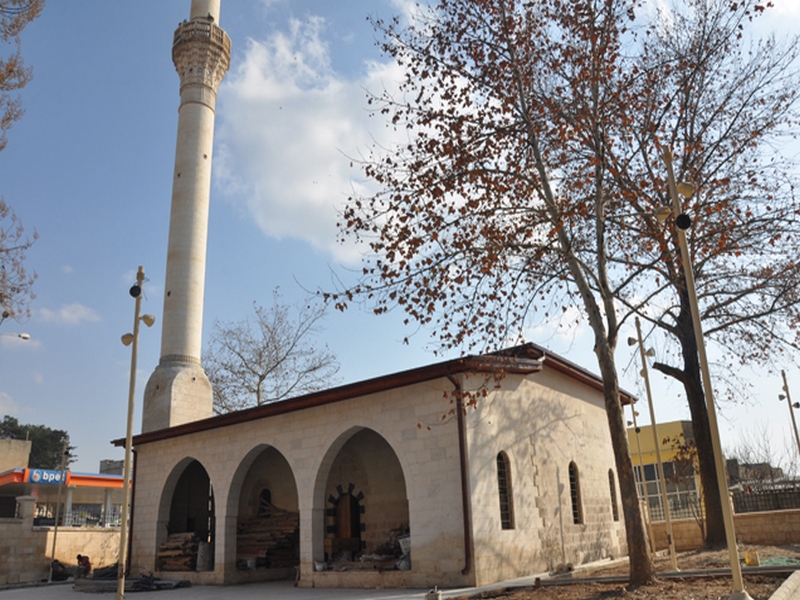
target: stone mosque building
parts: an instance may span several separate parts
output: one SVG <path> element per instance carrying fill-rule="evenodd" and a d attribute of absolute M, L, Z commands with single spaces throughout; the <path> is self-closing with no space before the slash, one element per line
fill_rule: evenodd
<path fill-rule="evenodd" d="M 168 251 L 160 361 L 145 387 L 142 432 L 133 439 L 135 454 L 128 563 L 132 573 L 154 571 L 160 578 L 219 584 L 294 577 L 302 587 L 425 587 L 476 586 L 627 552 L 616 474 L 599 378 L 531 343 L 496 354 L 463 357 L 230 414 L 213 416 L 211 387 L 200 363 L 207 227 L 216 91 L 230 63 L 230 40 L 219 25 L 220 0 L 192 0 L 190 16 L 174 33 L 173 60 L 180 77 L 180 103 Z M 472 405 L 467 401 L 484 388 L 489 392 Z"/>

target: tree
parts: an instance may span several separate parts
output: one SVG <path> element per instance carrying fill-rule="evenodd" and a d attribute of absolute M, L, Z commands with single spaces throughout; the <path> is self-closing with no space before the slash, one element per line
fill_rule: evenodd
<path fill-rule="evenodd" d="M 21 55 L 20 33 L 26 25 L 39 16 L 44 6 L 44 0 L 0 0 L 0 41 L 5 46 L 12 46 L 9 55 L 0 55 L 0 152 L 7 146 L 7 132 L 16 120 L 22 117 L 23 111 L 20 98 L 11 95 L 20 90 L 31 80 L 32 74 L 30 67 L 25 67 Z M 4 200 L 0 197 L 0 324 L 7 318 L 18 320 L 29 316 L 28 303 L 34 299 L 31 287 L 37 275 L 28 273 L 24 267 L 25 254 L 38 235 L 34 232 L 32 239 L 26 237 L 20 221 Z"/>
<path fill-rule="evenodd" d="M 684 0 L 663 13 L 650 14 L 634 2 L 577 0 L 530 3 L 495 1 L 468 6 L 446 0 L 404 33 L 397 23 L 375 23 L 386 35 L 386 48 L 410 73 L 397 96 L 387 93 L 371 100 L 397 127 L 410 131 L 410 140 L 367 157 L 364 170 L 386 191 L 369 198 L 355 198 L 341 223 L 343 232 L 370 240 L 374 253 L 359 290 L 372 297 L 380 312 L 393 303 L 401 304 L 413 320 L 434 326 L 443 345 L 456 346 L 471 336 L 484 341 L 514 338 L 535 315 L 574 302 L 583 307 L 596 339 L 595 351 L 614 351 L 617 332 L 631 313 L 638 313 L 664 334 L 680 366 L 664 361 L 653 366 L 685 385 L 698 447 L 707 514 L 706 544 L 722 543 L 725 537 L 696 342 L 674 222 L 663 226 L 656 217 L 659 208 L 669 204 L 662 149 L 676 146 L 679 179 L 692 181 L 696 192 L 686 210 L 694 218 L 689 237 L 706 337 L 718 343 L 731 370 L 741 362 L 763 361 L 800 345 L 797 333 L 800 273 L 793 248 L 799 232 L 791 163 L 782 159 L 777 142 L 796 125 L 797 41 L 751 40 L 747 27 L 768 6 L 758 1 Z"/>
<path fill-rule="evenodd" d="M 780 156 L 781 140 L 797 126 L 797 37 L 780 43 L 774 37 L 751 39 L 749 24 L 767 5 L 751 0 L 731 4 L 722 0 L 686 0 L 656 21 L 636 63 L 641 75 L 626 94 L 631 122 L 628 135 L 617 139 L 607 159 L 629 207 L 643 217 L 632 221 L 623 214 L 611 217 L 613 228 L 631 232 L 615 259 L 648 276 L 638 278 L 632 293 L 620 290 L 619 299 L 677 344 L 675 359 L 656 363 L 653 367 L 681 382 L 688 398 L 706 507 L 706 545 L 724 544 L 725 536 L 710 431 L 694 329 L 675 227 L 666 229 L 651 216 L 665 204 L 661 144 L 679 148 L 678 178 L 692 183 L 696 191 L 685 209 L 694 219 L 688 235 L 705 338 L 718 346 L 729 371 L 736 371 L 741 365 L 765 362 L 800 347 L 797 325 L 800 320 L 800 267 L 794 250 L 800 230 L 795 194 L 797 177 L 793 163 Z"/>
<path fill-rule="evenodd" d="M 440 0 L 435 8 L 421 9 L 411 24 L 374 22 L 386 38 L 382 48 L 405 69 L 399 92 L 370 99 L 408 139 L 389 149 L 379 148 L 363 162 L 366 174 L 382 187 L 373 197 L 353 197 L 342 215 L 342 232 L 368 242 L 373 254 L 367 261 L 360 286 L 333 296 L 339 309 L 360 293 L 374 302 L 377 314 L 399 304 L 415 322 L 432 326 L 442 346 L 491 346 L 521 337 L 532 314 L 575 303 L 582 307 L 592 331 L 621 492 L 630 560 L 630 580 L 633 585 L 649 582 L 654 575 L 631 465 L 614 355 L 622 321 L 617 313 L 616 291 L 639 273 L 630 266 L 611 263 L 610 252 L 624 245 L 610 236 L 608 216 L 621 211 L 623 200 L 606 157 L 630 123 L 623 97 L 639 74 L 623 61 L 622 44 L 638 36 L 629 30 L 634 6 L 622 0 L 539 0 Z"/>
<path fill-rule="evenodd" d="M 17 440 L 31 440 L 31 450 L 27 467 L 42 469 L 59 469 L 62 465 L 62 452 L 66 443 L 67 455 L 71 458 L 70 462 L 75 459 L 74 446 L 69 445 L 69 436 L 67 432 L 62 430 L 55 430 L 42 425 L 21 425 L 16 418 L 5 415 L 0 425 L 0 439 Z"/>
<path fill-rule="evenodd" d="M 702 507 L 705 488 L 701 485 L 699 489 L 696 484 L 696 478 L 699 474 L 699 460 L 697 446 L 693 439 L 687 440 L 682 432 L 673 438 L 665 438 L 662 442 L 662 446 L 670 447 L 674 454 L 671 460 L 671 468 L 669 474 L 665 473 L 666 484 L 678 491 L 687 493 L 686 506 L 701 530 L 701 534 L 705 537 L 705 520 Z"/>
<path fill-rule="evenodd" d="M 21 46 L 20 35 L 25 26 L 39 16 L 44 6 L 44 0 L 0 0 L 0 40 L 5 46 L 11 45 L 11 52 L 6 56 L 0 56 L 0 152 L 4 149 L 7 143 L 6 134 L 13 124 L 17 120 L 23 115 L 21 100 L 17 97 L 13 97 L 12 93 L 22 89 L 31 80 L 32 72 L 30 68 L 25 66 L 21 56 Z"/>
<path fill-rule="evenodd" d="M 253 303 L 253 317 L 237 323 L 215 323 L 209 344 L 203 358 L 204 367 L 214 390 L 214 410 L 219 414 L 265 404 L 324 389 L 332 385 L 340 366 L 326 346 L 315 343 L 312 338 L 317 333 L 326 309 L 324 305 L 315 306 L 308 304 L 294 308 L 280 302 L 281 298 L 276 289 L 272 308 L 267 309 Z"/>
<path fill-rule="evenodd" d="M 13 210 L 0 197 L 0 325 L 7 319 L 22 320 L 30 316 L 29 303 L 35 299 L 35 295 L 32 290 L 33 283 L 37 277 L 35 273 L 29 273 L 24 264 L 26 253 L 38 236 L 34 230 L 32 237 L 26 237 L 24 228 Z"/>

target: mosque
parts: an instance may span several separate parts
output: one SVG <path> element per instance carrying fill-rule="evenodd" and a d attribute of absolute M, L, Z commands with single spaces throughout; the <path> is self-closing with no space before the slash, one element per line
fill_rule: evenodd
<path fill-rule="evenodd" d="M 475 586 L 627 553 L 612 449 L 599 377 L 531 343 L 498 353 L 449 360 L 234 413 L 213 417 L 211 386 L 200 364 L 206 245 L 216 93 L 230 61 L 230 40 L 219 25 L 220 0 L 192 0 L 190 16 L 175 32 L 172 58 L 180 77 L 180 103 L 168 247 L 160 360 L 144 391 L 142 432 L 133 438 L 135 456 L 127 565 L 132 573 L 153 571 L 160 578 L 219 584 L 292 577 L 305 587 L 392 587 Z"/>

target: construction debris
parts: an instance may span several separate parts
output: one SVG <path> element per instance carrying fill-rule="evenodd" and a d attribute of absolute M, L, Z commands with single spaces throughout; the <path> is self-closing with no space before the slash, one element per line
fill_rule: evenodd
<path fill-rule="evenodd" d="M 178 533 L 169 535 L 167 541 L 162 543 L 156 556 L 156 566 L 158 570 L 165 571 L 192 571 L 196 570 L 199 541 L 196 535 L 191 532 L 186 533 Z"/>
<path fill-rule="evenodd" d="M 299 513 L 281 509 L 270 504 L 262 507 L 261 515 L 257 518 L 240 522 L 237 527 L 237 557 L 241 566 L 246 567 L 277 568 L 294 566 L 298 564 L 299 540 Z"/>

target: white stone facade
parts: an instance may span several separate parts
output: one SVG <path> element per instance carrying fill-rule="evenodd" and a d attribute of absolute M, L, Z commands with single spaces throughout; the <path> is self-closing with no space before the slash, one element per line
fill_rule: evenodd
<path fill-rule="evenodd" d="M 548 356 L 547 360 L 520 359 L 500 382 L 488 382 L 490 392 L 460 413 L 452 394 L 457 384 L 469 391 L 494 370 L 486 356 L 439 364 L 287 401 L 140 435 L 134 441 L 136 451 L 131 562 L 133 569 L 158 572 L 156 554 L 169 532 L 194 531 L 211 545 L 213 560 L 205 572 L 160 572 L 160 576 L 209 583 L 229 583 L 281 575 L 278 570 L 242 571 L 242 557 L 237 554 L 237 525 L 256 516 L 260 493 L 267 489 L 272 505 L 299 514 L 299 585 L 322 587 L 409 587 L 481 585 L 551 569 L 562 563 L 578 563 L 626 553 L 620 504 L 614 511 L 610 481 L 616 486 L 615 466 L 599 382 L 568 363 Z M 411 531 L 411 570 L 317 571 L 342 551 L 356 556 L 371 553 L 403 524 Z M 501 521 L 497 457 L 502 454 L 508 465 L 506 529 Z M 578 513 L 574 509 L 575 489 L 580 489 Z M 354 512 L 344 515 L 345 496 Z M 213 489 L 212 509 L 204 490 Z"/>

